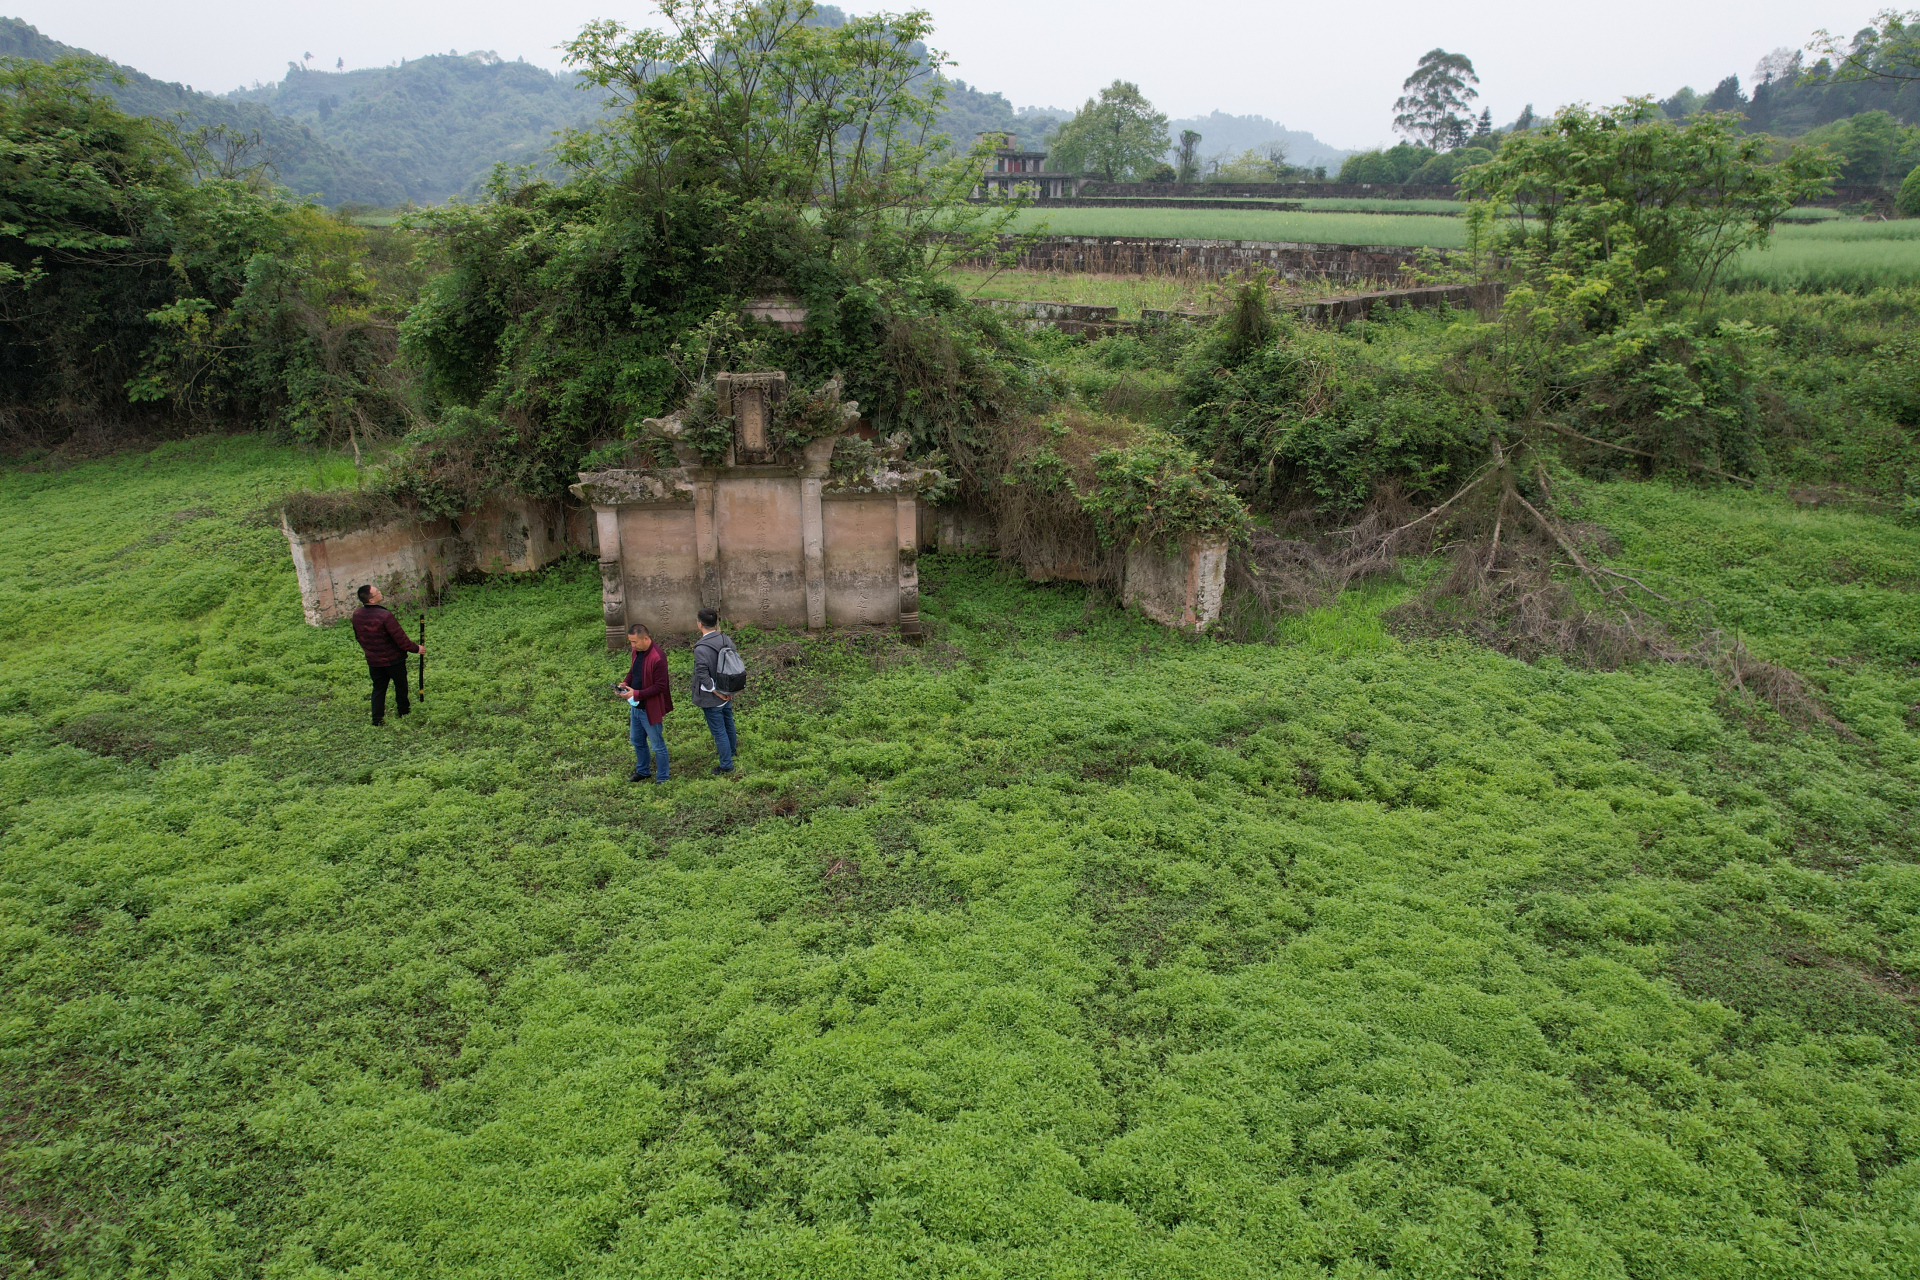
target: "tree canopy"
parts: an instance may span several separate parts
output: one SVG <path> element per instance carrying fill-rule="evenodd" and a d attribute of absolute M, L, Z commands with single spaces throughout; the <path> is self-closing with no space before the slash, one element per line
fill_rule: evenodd
<path fill-rule="evenodd" d="M 1642 302 L 1677 292 L 1704 292 L 1734 252 L 1764 244 L 1774 224 L 1789 208 L 1827 188 L 1837 162 L 1821 149 L 1796 148 L 1774 163 L 1768 139 L 1740 133 L 1734 116 L 1701 112 L 1680 125 L 1665 120 L 1652 101 L 1643 97 L 1601 111 L 1578 105 L 1563 109 L 1547 123 L 1505 139 L 1496 156 L 1459 174 L 1461 185 L 1496 208 L 1511 208 L 1518 215 L 1504 234 L 1507 249 L 1562 274 L 1593 275 L 1603 291 Z"/>
<path fill-rule="evenodd" d="M 1050 165 L 1058 170 L 1092 172 L 1109 181 L 1140 180 L 1161 166 L 1170 147 L 1167 116 L 1155 110 L 1136 84 L 1116 79 L 1059 128 L 1051 141 Z"/>
<path fill-rule="evenodd" d="M 1436 48 L 1422 56 L 1414 72 L 1403 83 L 1403 94 L 1395 103 L 1394 129 L 1437 150 L 1446 150 L 1462 144 L 1469 135 L 1470 101 L 1479 95 L 1472 86 L 1480 82 L 1469 57 Z"/>

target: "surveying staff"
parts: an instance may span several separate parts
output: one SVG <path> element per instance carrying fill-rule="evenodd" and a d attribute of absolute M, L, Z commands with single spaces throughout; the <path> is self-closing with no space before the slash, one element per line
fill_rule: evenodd
<path fill-rule="evenodd" d="M 663 728 L 664 715 L 672 710 L 668 663 L 663 649 L 654 643 L 646 626 L 636 623 L 627 627 L 632 659 L 629 672 L 616 689 L 630 704 L 630 740 L 635 752 L 636 766 L 629 780 L 635 783 L 651 781 L 663 783 L 669 780 L 669 759 Z M 657 759 L 657 775 L 653 770 Z"/>
<path fill-rule="evenodd" d="M 366 654 L 372 681 L 371 713 L 373 725 L 380 726 L 384 720 L 388 682 L 395 685 L 397 714 L 403 717 L 410 713 L 405 653 L 410 652 L 424 654 L 424 648 L 407 637 L 394 613 L 381 605 L 383 595 L 376 586 L 362 584 L 357 593 L 362 606 L 353 612 L 351 619 L 354 635 Z"/>
<path fill-rule="evenodd" d="M 721 653 L 734 646 L 729 637 L 717 630 L 718 614 L 714 609 L 703 608 L 696 614 L 701 635 L 694 647 L 692 694 L 695 705 L 701 709 L 714 739 L 718 762 L 712 773 L 731 774 L 738 745 L 730 693 L 720 692 L 716 687 L 715 677 Z"/>

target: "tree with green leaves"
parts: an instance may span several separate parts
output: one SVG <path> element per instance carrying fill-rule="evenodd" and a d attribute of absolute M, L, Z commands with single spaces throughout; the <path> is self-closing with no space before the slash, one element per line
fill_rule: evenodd
<path fill-rule="evenodd" d="M 1198 149 L 1203 135 L 1193 130 L 1182 130 L 1180 137 L 1177 154 L 1176 171 L 1176 180 L 1181 183 L 1193 183 L 1199 180 L 1201 162 Z"/>
<path fill-rule="evenodd" d="M 1824 28 L 1816 32 L 1807 49 L 1822 56 L 1822 62 L 1805 75 L 1811 80 L 1824 83 L 1920 80 L 1920 12 L 1889 9 L 1877 13 L 1874 24 L 1861 30 L 1847 43 Z"/>
<path fill-rule="evenodd" d="M 987 416 L 967 397 L 993 395 L 994 378 L 956 355 L 975 316 L 943 278 L 953 258 L 993 253 L 1018 209 L 967 202 L 991 145 L 958 155 L 941 129 L 942 57 L 925 49 L 931 26 L 924 11 L 819 21 L 811 0 L 659 0 L 659 29 L 595 21 L 565 47 L 569 61 L 616 104 L 601 127 L 568 133 L 556 153 L 570 176 L 558 183 L 499 170 L 484 204 L 426 210 L 413 219 L 452 269 L 430 283 L 403 327 L 403 347 L 417 363 L 442 425 L 419 453 L 419 490 L 449 508 L 475 496 L 446 487 L 461 476 L 541 494 L 560 491 L 594 448 L 645 447 L 645 421 L 697 400 L 716 369 L 784 368 L 803 390 L 839 376 L 870 422 L 932 445 L 955 420 L 975 425 Z M 749 299 L 774 288 L 803 299 L 811 315 L 802 333 L 742 321 Z"/>
<path fill-rule="evenodd" d="M 1609 311 L 1678 294 L 1706 295 L 1724 262 L 1743 249 L 1764 246 L 1777 220 L 1796 204 L 1828 189 L 1837 162 L 1819 148 L 1797 148 L 1773 162 L 1769 139 L 1742 133 L 1732 115 L 1699 112 L 1680 125 L 1666 120 L 1652 99 L 1636 98 L 1609 109 L 1568 106 L 1541 127 L 1507 137 L 1495 157 L 1460 174 L 1463 187 L 1482 201 L 1476 210 L 1511 209 L 1515 215 L 1495 233 L 1495 247 L 1524 268 L 1594 279 Z"/>
<path fill-rule="evenodd" d="M 1470 101 L 1479 95 L 1472 86 L 1480 82 L 1468 57 L 1436 48 L 1422 56 L 1414 72 L 1403 82 L 1403 95 L 1395 102 L 1395 130 L 1436 150 L 1447 150 L 1464 142 L 1469 132 L 1466 122 Z"/>
<path fill-rule="evenodd" d="M 1051 143 L 1053 166 L 1063 170 L 1093 173 L 1110 182 L 1126 180 L 1151 171 L 1160 162 L 1170 147 L 1167 116 L 1155 109 L 1135 84 L 1117 79 L 1089 101 L 1069 120 L 1060 126 Z"/>
<path fill-rule="evenodd" d="M 49 63 L 0 57 L 0 427 L 50 441 L 80 430 L 141 437 L 244 419 L 306 440 L 348 443 L 406 428 L 409 409 L 391 372 L 394 312 L 364 254 L 366 234 L 270 186 L 246 138 L 214 125 L 190 131 L 169 122 L 128 115 L 98 85 L 112 71 L 95 58 L 61 57 Z"/>

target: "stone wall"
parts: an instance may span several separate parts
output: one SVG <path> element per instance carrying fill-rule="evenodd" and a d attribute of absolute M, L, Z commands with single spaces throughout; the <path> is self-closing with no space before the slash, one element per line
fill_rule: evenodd
<path fill-rule="evenodd" d="M 1110 305 L 1078 304 L 1040 300 L 975 299 L 975 303 L 1006 315 L 1025 329 L 1053 328 L 1066 333 L 1099 336 L 1131 328 L 1132 324 L 1118 320 L 1118 307 Z"/>
<path fill-rule="evenodd" d="M 1428 185 L 1339 183 L 1335 182 L 1261 183 L 1122 183 L 1086 182 L 1078 194 L 1087 197 L 1253 197 L 1294 200 L 1340 198 L 1427 200 L 1454 199 L 1458 189 L 1452 184 Z"/>
<path fill-rule="evenodd" d="M 1498 283 L 1442 285 L 1361 293 L 1326 299 L 1301 305 L 1299 316 L 1307 322 L 1337 327 L 1366 318 L 1377 308 L 1411 307 L 1417 309 L 1436 309 L 1444 306 L 1475 310 L 1486 316 L 1497 308 L 1504 294 L 1504 286 Z"/>
<path fill-rule="evenodd" d="M 1276 212 L 1298 212 L 1306 210 L 1306 206 L 1297 201 L 1279 201 L 1243 198 L 1221 199 L 1126 198 L 1108 197 L 1063 197 L 1059 198 L 1039 198 L 1034 201 L 1035 207 L 1053 208 L 1109 208 L 1136 209 L 1149 208 L 1250 210 Z M 1435 211 L 1435 216 L 1458 216 L 1454 214 Z M 988 199 L 971 201 L 982 204 L 996 203 Z"/>
<path fill-rule="evenodd" d="M 1166 274 L 1219 278 L 1265 268 L 1288 280 L 1393 281 L 1424 252 L 1413 247 L 1144 237 L 1049 236 L 1022 246 L 1009 236 L 993 256 L 984 256 L 970 264 L 984 269 L 998 264 L 997 254 L 1018 251 L 1014 267 L 1027 270 L 1147 275 Z M 1435 251 L 1444 260 L 1448 251 Z"/>
<path fill-rule="evenodd" d="M 557 501 L 533 499 L 517 494 L 498 494 L 457 518 L 401 519 L 373 527 L 342 531 L 297 531 L 282 517 L 301 593 L 304 616 L 309 625 L 324 626 L 348 616 L 358 606 L 357 591 L 361 585 L 374 584 L 400 608 L 436 600 L 449 581 L 468 573 L 530 573 L 572 552 L 595 550 L 595 528 L 584 512 Z"/>
<path fill-rule="evenodd" d="M 680 460 L 678 467 L 582 473 L 572 491 L 592 509 L 597 523 L 605 632 L 609 649 L 625 648 L 626 625 L 642 622 L 658 635 L 693 635 L 699 608 L 713 607 L 727 623 L 808 628 L 896 626 L 906 635 L 919 634 L 917 565 L 922 520 L 916 488 L 923 473 L 894 458 L 865 473 L 836 475 L 829 469 L 837 437 L 816 439 L 800 457 L 778 460 L 754 447 L 754 426 L 736 411 L 735 447 L 723 465 L 708 465 L 678 437 L 678 418 L 650 423 L 671 441 Z M 764 453 L 770 460 L 747 463 L 732 460 Z"/>

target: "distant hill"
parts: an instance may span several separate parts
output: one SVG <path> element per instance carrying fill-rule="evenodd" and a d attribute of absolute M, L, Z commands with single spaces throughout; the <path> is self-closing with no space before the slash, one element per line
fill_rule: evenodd
<path fill-rule="evenodd" d="M 400 65 L 338 72 L 312 71 L 292 62 L 283 80 L 226 95 L 234 103 L 265 108 L 306 127 L 393 184 L 398 199 L 433 204 L 452 196 L 478 192 L 495 163 L 539 165 L 558 131 L 590 124 L 599 114 L 604 95 L 580 90 L 581 77 L 555 74 L 523 61 L 504 61 L 491 52 L 435 55 L 403 61 Z"/>
<path fill-rule="evenodd" d="M 1320 141 L 1311 133 L 1291 129 L 1260 115 L 1235 116 L 1215 111 L 1210 116 L 1169 121 L 1169 134 L 1176 144 L 1182 131 L 1190 129 L 1203 135 L 1199 150 L 1203 157 L 1232 156 L 1277 141 L 1285 147 L 1287 162 L 1302 167 L 1326 166 L 1336 169 L 1342 160 L 1354 152 L 1333 147 Z"/>
<path fill-rule="evenodd" d="M 329 204 L 352 201 L 386 206 L 406 198 L 404 188 L 330 143 L 312 128 L 253 103 L 229 101 L 173 83 L 161 82 L 130 67 L 114 66 L 125 83 L 100 82 L 99 88 L 113 97 L 122 109 L 132 114 L 178 120 L 187 128 L 221 124 L 244 133 L 259 132 L 264 156 L 273 164 L 281 182 L 299 193 L 316 193 Z M 64 55 L 85 55 L 89 52 L 54 41 L 20 19 L 0 18 L 0 55 L 48 62 Z"/>
<path fill-rule="evenodd" d="M 1058 108 L 1014 107 L 1003 94 L 980 89 L 960 80 L 949 80 L 946 85 L 944 130 L 961 150 L 972 146 L 981 132 L 999 130 L 1012 132 L 1021 147 L 1032 150 L 1044 150 L 1046 133 L 1058 122 L 1072 116 L 1074 111 Z"/>
<path fill-rule="evenodd" d="M 592 123 L 604 99 L 578 76 L 553 73 L 523 61 L 504 61 L 491 52 L 430 55 L 393 66 L 333 72 L 290 63 L 284 79 L 216 96 L 154 79 L 130 67 L 116 67 L 126 83 L 100 86 L 133 114 L 179 119 L 189 127 L 218 124 L 259 135 L 284 185 L 332 205 L 348 202 L 387 206 L 408 202 L 428 204 L 478 192 L 495 164 L 541 165 L 556 132 Z M 963 149 L 986 130 L 1008 130 L 1024 147 L 1043 151 L 1048 130 L 1073 114 L 1070 109 L 1014 106 L 1005 96 L 956 79 L 947 81 L 943 130 Z M 1171 121 L 1172 136 L 1189 127 L 1203 134 L 1202 155 L 1232 155 L 1278 140 L 1294 165 L 1334 165 L 1349 154 L 1260 116 L 1232 116 L 1217 112 L 1205 118 Z M 21 20 L 0 18 L 0 54 L 43 60 L 87 52 L 51 40 Z M 813 20 L 831 27 L 845 20 L 840 10 L 824 5 Z"/>

